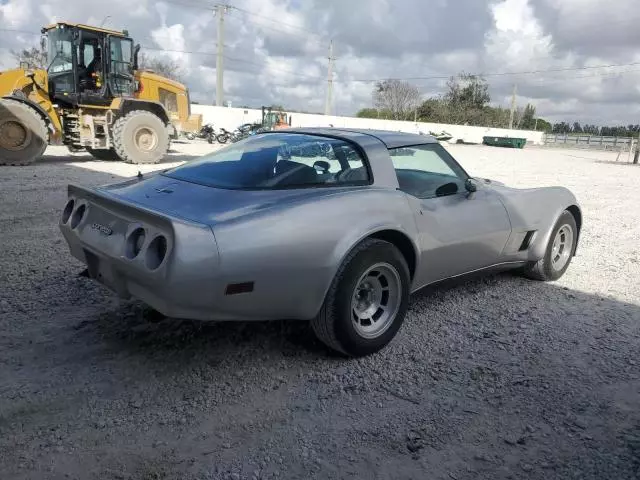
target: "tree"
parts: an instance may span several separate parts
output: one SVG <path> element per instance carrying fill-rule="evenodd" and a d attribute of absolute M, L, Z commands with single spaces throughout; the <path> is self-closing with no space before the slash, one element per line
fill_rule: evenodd
<path fill-rule="evenodd" d="M 536 110 L 535 106 L 531 105 L 532 104 L 527 104 L 525 108 L 523 109 L 517 125 L 518 128 L 526 130 L 531 130 L 535 128 L 535 116 Z"/>
<path fill-rule="evenodd" d="M 551 123 L 541 118 L 538 118 L 534 120 L 534 126 L 533 128 L 537 131 L 541 131 L 549 133 L 551 133 L 553 127 Z"/>
<path fill-rule="evenodd" d="M 180 63 L 174 60 L 164 57 L 149 56 L 143 52 L 140 52 L 138 59 L 138 65 L 140 69 L 145 69 L 153 71 L 155 73 L 176 81 L 182 81 L 182 77 L 184 76 L 184 72 Z"/>
<path fill-rule="evenodd" d="M 378 118 L 379 116 L 379 112 L 377 109 L 373 108 L 364 108 L 360 110 L 356 113 L 356 117 L 361 118 Z"/>
<path fill-rule="evenodd" d="M 380 110 L 388 110 L 391 114 L 391 118 L 395 120 L 408 120 L 412 117 L 420 102 L 420 93 L 418 88 L 408 82 L 395 79 L 389 79 L 381 81 L 375 83 L 373 90 L 373 102 L 375 107 Z"/>
<path fill-rule="evenodd" d="M 18 64 L 26 63 L 28 69 L 47 69 L 47 52 L 45 44 L 42 43 L 37 46 L 20 50 L 21 51 L 11 51 L 12 56 L 15 58 Z"/>
<path fill-rule="evenodd" d="M 466 108 L 483 108 L 490 102 L 491 98 L 489 92 L 489 86 L 486 80 L 480 76 L 472 74 L 465 74 L 464 72 L 455 77 L 451 77 L 447 82 L 447 91 L 445 94 L 445 99 L 454 106 L 463 106 Z"/>

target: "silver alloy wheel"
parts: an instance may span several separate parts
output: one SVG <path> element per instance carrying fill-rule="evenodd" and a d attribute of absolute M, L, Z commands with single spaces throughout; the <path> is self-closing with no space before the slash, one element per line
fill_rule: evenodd
<path fill-rule="evenodd" d="M 571 226 L 565 223 L 557 232 L 552 245 L 551 260 L 552 267 L 557 271 L 562 270 L 569 260 L 573 249 L 573 230 Z"/>
<path fill-rule="evenodd" d="M 367 269 L 359 279 L 352 297 L 352 317 L 353 325 L 357 333 L 364 338 L 371 339 L 377 338 L 385 332 L 393 322 L 401 305 L 402 284 L 399 273 L 395 267 L 387 263 L 378 263 Z"/>

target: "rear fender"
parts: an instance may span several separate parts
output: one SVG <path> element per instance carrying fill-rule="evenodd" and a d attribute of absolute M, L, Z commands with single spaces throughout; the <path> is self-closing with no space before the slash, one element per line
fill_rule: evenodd
<path fill-rule="evenodd" d="M 161 103 L 147 100 L 143 100 L 132 98 L 117 98 L 113 100 L 110 108 L 117 113 L 120 118 L 135 110 L 141 110 L 151 112 L 160 118 L 167 126 L 171 125 L 170 118 L 165 108 Z"/>

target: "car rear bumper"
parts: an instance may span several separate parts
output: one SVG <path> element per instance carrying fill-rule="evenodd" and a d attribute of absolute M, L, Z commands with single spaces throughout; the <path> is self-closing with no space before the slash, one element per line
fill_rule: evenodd
<path fill-rule="evenodd" d="M 210 227 L 170 217 L 113 199 L 97 191 L 70 187 L 69 204 L 73 203 L 63 214 L 58 226 L 69 247 L 71 255 L 86 265 L 88 276 L 124 299 L 137 298 L 167 316 L 203 320 L 227 320 L 242 319 L 237 314 L 231 315 L 216 308 L 225 287 L 215 273 L 219 271 L 219 254 L 214 235 Z M 137 231 L 144 232 L 143 240 L 132 251 L 132 236 Z M 153 246 L 158 243 L 158 239 L 162 240 L 162 249 Z"/>

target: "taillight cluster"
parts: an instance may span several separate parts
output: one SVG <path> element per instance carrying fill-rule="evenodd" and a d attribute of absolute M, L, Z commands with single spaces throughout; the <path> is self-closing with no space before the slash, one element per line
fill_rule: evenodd
<path fill-rule="evenodd" d="M 149 270 L 154 271 L 159 269 L 165 260 L 169 247 L 169 243 L 166 236 L 158 232 L 154 229 L 149 229 L 142 226 L 137 226 L 128 233 L 125 238 L 124 251 L 124 257 L 129 260 L 134 260 L 139 259 Z M 66 204 L 62 213 L 61 222 L 74 230 L 80 225 L 87 215 L 87 204 L 74 198 L 70 198 Z M 112 231 L 109 227 L 107 235 L 111 235 Z M 104 229 L 105 227 L 95 224 L 100 228 Z"/>
<path fill-rule="evenodd" d="M 138 227 L 131 232 L 126 238 L 125 251 L 125 255 L 128 259 L 132 260 L 143 255 L 144 263 L 149 270 L 156 270 L 162 265 L 167 253 L 168 245 L 166 237 L 161 234 L 157 234 L 147 241 L 148 235 L 144 228 Z"/>
<path fill-rule="evenodd" d="M 82 203 L 78 204 L 74 199 L 70 199 L 65 206 L 62 216 L 62 223 L 67 224 L 73 229 L 77 228 L 86 215 L 86 205 Z"/>

